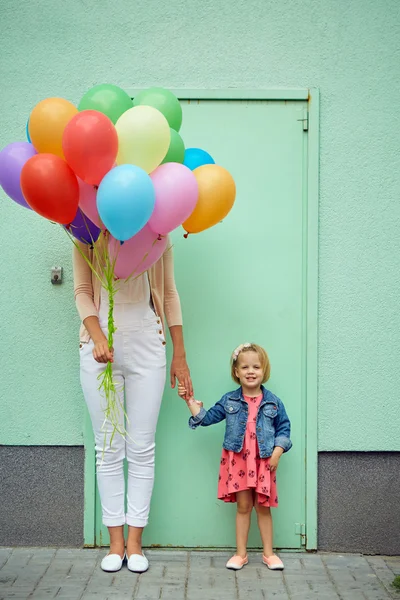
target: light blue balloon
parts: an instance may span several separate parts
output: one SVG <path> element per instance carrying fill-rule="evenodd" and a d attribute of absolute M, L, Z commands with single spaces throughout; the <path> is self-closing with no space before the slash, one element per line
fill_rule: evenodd
<path fill-rule="evenodd" d="M 184 160 L 183 164 L 191 170 L 193 170 L 203 165 L 208 164 L 215 164 L 214 160 L 209 153 L 199 148 L 189 148 L 185 150 Z"/>
<path fill-rule="evenodd" d="M 110 170 L 101 181 L 97 194 L 97 206 L 100 218 L 109 232 L 118 240 L 125 241 L 131 238 L 146 225 L 154 209 L 155 201 L 155 190 L 151 178 L 144 170 L 137 166 L 126 164 L 115 167 Z"/>
<path fill-rule="evenodd" d="M 29 118 L 26 124 L 26 136 L 29 143 L 31 143 L 31 140 L 29 132 Z"/>

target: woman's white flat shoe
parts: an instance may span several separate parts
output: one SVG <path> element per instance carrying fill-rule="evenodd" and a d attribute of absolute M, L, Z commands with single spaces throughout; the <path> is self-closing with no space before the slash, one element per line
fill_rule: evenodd
<path fill-rule="evenodd" d="M 125 553 L 123 558 L 117 554 L 108 554 L 102 559 L 101 564 L 101 569 L 106 572 L 115 572 L 119 571 L 122 567 L 125 557 Z"/>
<path fill-rule="evenodd" d="M 128 569 L 133 572 L 142 573 L 148 570 L 149 564 L 148 559 L 144 555 L 132 554 L 128 559 Z"/>

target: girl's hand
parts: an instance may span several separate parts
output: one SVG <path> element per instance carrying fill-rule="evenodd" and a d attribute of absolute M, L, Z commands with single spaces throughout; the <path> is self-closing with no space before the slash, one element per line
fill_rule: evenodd
<path fill-rule="evenodd" d="M 172 360 L 170 373 L 171 387 L 175 388 L 177 378 L 179 384 L 185 388 L 185 396 L 180 396 L 187 400 L 193 395 L 193 387 L 189 369 L 185 357 L 176 356 L 174 355 Z"/>
<path fill-rule="evenodd" d="M 193 398 L 191 398 L 187 403 L 190 408 L 190 404 L 195 404 L 200 408 L 204 407 L 203 406 L 203 402 L 201 401 L 196 400 Z"/>
<path fill-rule="evenodd" d="M 283 449 L 280 447 L 275 447 L 270 459 L 270 471 L 272 472 L 276 472 L 278 467 L 279 460 L 281 456 L 283 453 Z"/>
<path fill-rule="evenodd" d="M 186 387 L 182 384 L 178 382 L 178 395 L 183 399 L 186 401 L 186 397 L 187 393 Z"/>
<path fill-rule="evenodd" d="M 187 391 L 185 387 L 181 384 L 178 384 L 178 393 L 181 398 L 184 399 L 188 406 L 189 408 L 191 404 L 197 404 L 200 408 L 203 407 L 203 402 L 196 400 L 195 400 L 193 396 L 187 398 Z"/>
<path fill-rule="evenodd" d="M 100 363 L 106 363 L 114 361 L 114 349 L 109 349 L 107 340 L 104 336 L 104 340 L 94 342 L 93 356 L 96 361 Z"/>

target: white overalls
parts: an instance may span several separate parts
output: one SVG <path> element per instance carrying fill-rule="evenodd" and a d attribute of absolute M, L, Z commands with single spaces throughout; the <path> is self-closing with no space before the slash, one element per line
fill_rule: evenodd
<path fill-rule="evenodd" d="M 109 443 L 112 430 L 110 423 L 104 425 L 104 396 L 100 393 L 98 377 L 106 366 L 95 361 L 92 353 L 94 341 L 82 345 L 80 352 L 80 364 L 81 384 L 90 415 L 95 436 L 97 475 L 104 525 L 109 526 L 129 525 L 139 527 L 147 526 L 154 479 L 155 445 L 156 428 L 166 377 L 166 362 L 165 341 L 161 323 L 151 306 L 150 288 L 147 273 L 140 277 L 129 281 L 118 280 L 119 287 L 114 299 L 114 319 L 117 330 L 114 336 L 114 354 L 113 373 L 122 401 L 125 393 L 126 411 L 129 421 L 125 423 L 123 413 L 120 408 L 120 422 L 127 432 L 125 438 L 117 432 L 114 437 L 111 448 Z M 108 331 L 108 299 L 107 294 L 102 288 L 99 317 L 100 324 L 107 337 Z M 124 457 L 128 462 L 127 511 L 125 515 L 125 487 L 123 465 Z"/>

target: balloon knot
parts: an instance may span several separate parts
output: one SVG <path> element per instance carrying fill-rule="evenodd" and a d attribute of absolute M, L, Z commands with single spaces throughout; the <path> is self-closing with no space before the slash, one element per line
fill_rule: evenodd
<path fill-rule="evenodd" d="M 97 185 L 95 185 L 93 186 L 95 190 L 98 190 L 99 186 Z"/>
<path fill-rule="evenodd" d="M 91 245 L 90 246 L 90 250 L 93 250 L 94 248 L 93 244 Z"/>
<path fill-rule="evenodd" d="M 190 233 L 185 233 L 183 237 L 186 239 L 188 238 L 189 234 Z"/>
<path fill-rule="evenodd" d="M 125 241 L 120 241 L 120 245 L 123 246 L 124 242 Z"/>
<path fill-rule="evenodd" d="M 69 232 L 71 229 L 71 225 L 73 224 L 69 223 L 68 225 L 65 225 L 65 227 Z"/>
<path fill-rule="evenodd" d="M 157 239 L 158 241 L 162 241 L 162 238 L 161 234 L 159 234 Z"/>

